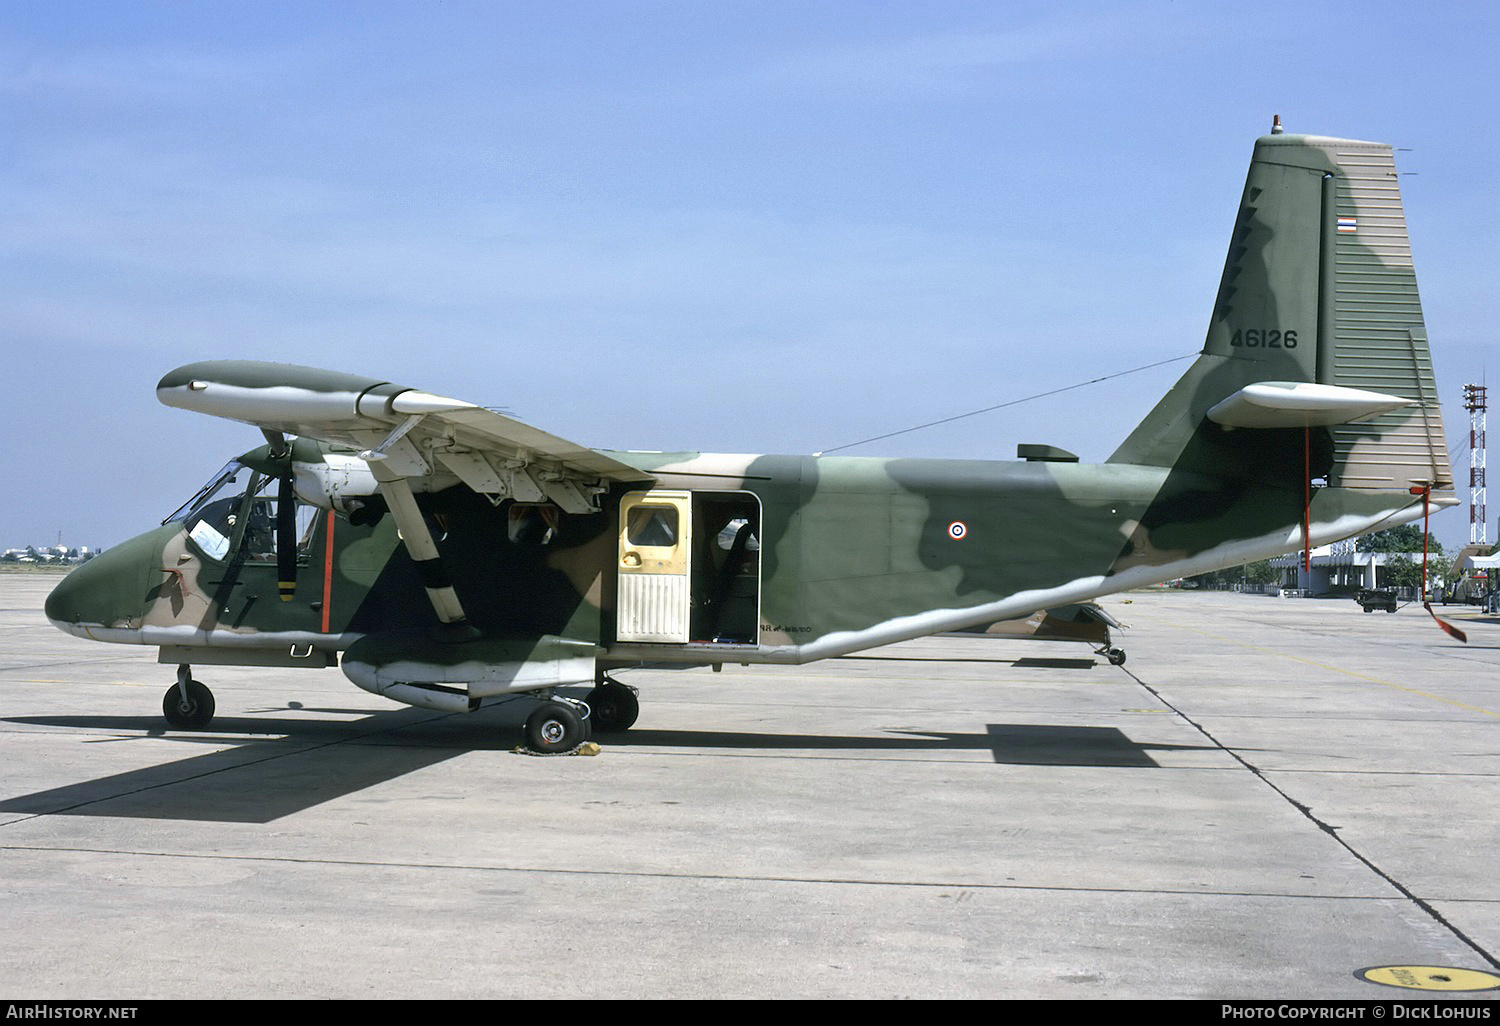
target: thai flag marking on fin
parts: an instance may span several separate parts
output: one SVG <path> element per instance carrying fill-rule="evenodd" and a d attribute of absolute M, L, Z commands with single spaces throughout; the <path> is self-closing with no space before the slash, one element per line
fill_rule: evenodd
<path fill-rule="evenodd" d="M 1343 233 L 1353 233 L 1357 231 L 1357 219 L 1353 217 L 1337 217 L 1337 231 Z"/>

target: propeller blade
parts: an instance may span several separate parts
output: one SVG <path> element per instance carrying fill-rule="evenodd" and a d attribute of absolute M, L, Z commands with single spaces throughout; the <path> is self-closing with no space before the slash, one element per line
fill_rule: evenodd
<path fill-rule="evenodd" d="M 279 482 L 277 510 L 276 539 L 279 596 L 282 602 L 292 601 L 295 595 L 297 570 L 297 543 L 294 481 L 289 457 L 286 468 Z"/>
<path fill-rule="evenodd" d="M 1430 536 L 1430 499 L 1431 489 L 1430 485 L 1409 488 L 1409 492 L 1414 495 L 1420 494 L 1423 498 L 1423 529 L 1424 533 L 1421 587 L 1424 607 L 1441 629 L 1460 642 L 1467 643 L 1467 634 L 1460 629 L 1444 621 L 1435 614 L 1428 599 L 1428 552 Z"/>
<path fill-rule="evenodd" d="M 1436 622 L 1440 628 L 1451 636 L 1462 642 L 1467 643 L 1468 639 L 1466 633 L 1457 627 L 1442 620 L 1433 610 L 1429 602 L 1424 602 L 1423 605 Z"/>

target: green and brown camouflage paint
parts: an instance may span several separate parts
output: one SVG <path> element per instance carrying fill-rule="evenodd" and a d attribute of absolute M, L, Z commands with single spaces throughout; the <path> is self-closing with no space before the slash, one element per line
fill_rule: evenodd
<path fill-rule="evenodd" d="M 524 671 L 532 664 L 567 664 L 570 680 L 635 663 L 803 662 L 938 632 L 957 630 L 1331 541 L 1421 517 L 1424 488 L 1438 505 L 1454 502 L 1439 407 L 1390 146 L 1275 133 L 1257 142 L 1203 353 L 1104 465 L 1057 460 L 987 461 L 592 451 L 462 404 L 354 375 L 254 363 L 194 364 L 162 378 L 163 401 L 194 388 L 228 388 L 234 401 L 212 411 L 297 435 L 292 458 L 301 465 L 382 442 L 416 488 L 418 504 L 473 634 L 444 638 L 418 566 L 400 543 L 392 515 L 357 524 L 346 512 L 320 511 L 306 546 L 295 600 L 276 602 L 275 566 L 238 550 L 217 561 L 171 523 L 118 546 L 71 574 L 48 599 L 47 616 L 72 634 L 169 647 L 172 659 L 234 662 L 236 652 L 309 648 L 404 671 L 475 697 L 544 686 Z M 696 638 L 680 644 L 619 642 L 614 635 L 619 500 L 627 493 L 653 488 L 754 496 L 758 509 L 758 628 L 753 639 Z M 1361 423 L 1309 428 L 1230 429 L 1209 420 L 1208 411 L 1249 384 L 1305 381 L 1374 391 L 1411 400 L 1411 405 Z M 511 512 L 523 495 L 547 511 L 548 541 L 513 536 Z M 387 435 L 396 424 L 428 409 L 441 412 L 443 432 Z M 368 429 L 347 428 L 350 411 L 375 410 Z M 479 684 L 468 666 L 512 666 Z M 271 474 L 264 446 L 240 461 Z M 275 418 L 256 413 L 266 393 L 278 395 Z"/>

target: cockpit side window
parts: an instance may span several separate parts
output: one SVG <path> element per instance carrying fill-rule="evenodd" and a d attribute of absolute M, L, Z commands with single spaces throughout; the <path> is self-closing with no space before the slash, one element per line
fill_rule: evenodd
<path fill-rule="evenodd" d="M 249 561 L 276 563 L 276 528 L 279 504 L 279 479 L 267 476 L 260 483 L 249 509 L 247 525 L 242 545 Z M 299 559 L 305 558 L 314 532 L 317 508 L 295 499 L 297 551 Z"/>

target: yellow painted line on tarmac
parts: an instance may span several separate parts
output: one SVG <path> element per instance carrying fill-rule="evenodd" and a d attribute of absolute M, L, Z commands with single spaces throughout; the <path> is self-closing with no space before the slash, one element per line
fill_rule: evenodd
<path fill-rule="evenodd" d="M 81 684 L 88 683 L 92 685 L 153 688 L 159 686 L 155 683 L 144 683 L 137 681 L 124 681 L 126 680 L 85 682 L 77 679 L 53 679 L 0 677 L 0 684 L 27 683 L 66 684 Z"/>
<path fill-rule="evenodd" d="M 1493 717 L 1500 718 L 1500 712 L 1471 705 L 1428 692 L 1402 685 L 1379 678 L 1297 656 L 1277 649 L 1247 643 L 1236 639 L 1215 634 L 1187 625 L 1167 622 L 1169 626 L 1190 631 L 1215 640 L 1236 645 L 1243 648 L 1279 656 L 1311 666 L 1339 673 L 1429 699 L 1455 707 Z"/>

